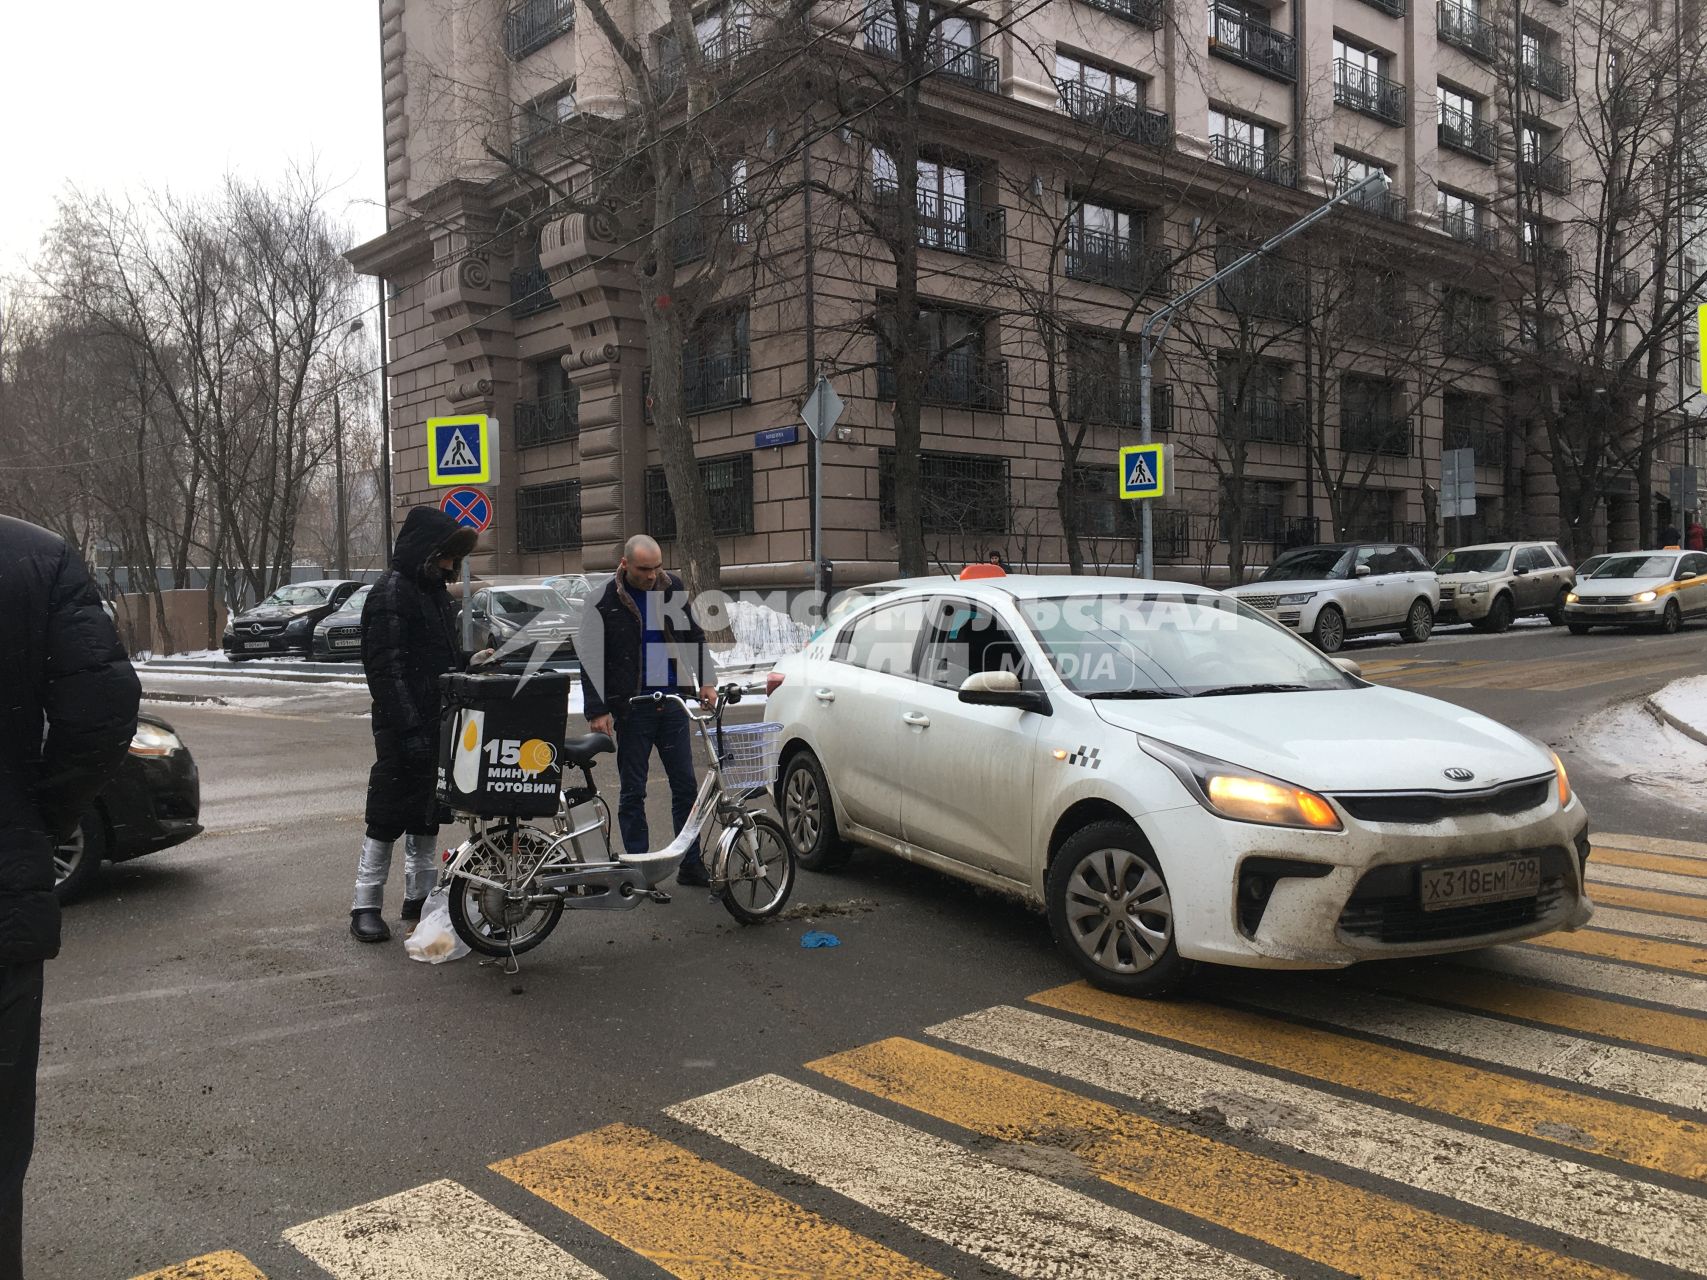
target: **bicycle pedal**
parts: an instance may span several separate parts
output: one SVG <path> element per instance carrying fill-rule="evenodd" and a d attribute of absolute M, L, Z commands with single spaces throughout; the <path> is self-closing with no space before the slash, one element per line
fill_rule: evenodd
<path fill-rule="evenodd" d="M 653 889 L 648 891 L 650 897 L 653 902 L 662 905 L 666 905 L 672 903 L 672 898 L 670 894 L 661 890 Z"/>

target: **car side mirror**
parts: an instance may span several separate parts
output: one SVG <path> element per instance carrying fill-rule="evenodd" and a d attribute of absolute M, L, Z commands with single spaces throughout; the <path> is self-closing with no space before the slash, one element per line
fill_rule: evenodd
<path fill-rule="evenodd" d="M 1351 658 L 1336 657 L 1329 660 L 1342 671 L 1352 676 L 1361 678 L 1363 673 L 1360 665 Z"/>
<path fill-rule="evenodd" d="M 1354 567 L 1355 576 L 1359 578 L 1364 578 L 1370 576 L 1372 572 L 1371 567 L 1367 564 L 1360 564 Z"/>
<path fill-rule="evenodd" d="M 1690 579 L 1698 575 L 1693 570 L 1686 568 L 1680 568 L 1676 573 L 1674 581 L 1682 581 Z"/>
<path fill-rule="evenodd" d="M 1047 696 L 1041 691 L 1024 689 L 1017 674 L 1009 670 L 972 674 L 959 686 L 958 701 L 973 705 L 1009 707 L 1046 715 L 1052 712 Z"/>
<path fill-rule="evenodd" d="M 1525 566 L 1516 566 L 1513 571 L 1515 576 L 1519 577 L 1529 575 L 1530 569 Z"/>

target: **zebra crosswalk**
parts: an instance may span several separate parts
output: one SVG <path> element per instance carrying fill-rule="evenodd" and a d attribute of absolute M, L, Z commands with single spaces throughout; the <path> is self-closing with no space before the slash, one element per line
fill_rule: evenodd
<path fill-rule="evenodd" d="M 1557 656 L 1541 659 L 1510 661 L 1408 657 L 1358 659 L 1364 677 L 1374 682 L 1410 689 L 1479 688 L 1554 694 L 1646 677 L 1658 682 L 1700 673 L 1698 658 L 1671 656 L 1635 660 L 1577 655 L 1569 662 L 1561 662 Z"/>
<path fill-rule="evenodd" d="M 1376 965 L 1333 975 L 1214 972 L 1186 1000 L 1137 1002 L 1073 982 L 751 1079 L 290 1227 L 263 1257 L 296 1259 L 286 1274 L 349 1280 L 608 1280 L 665 1274 L 691 1280 L 1000 1276 L 1105 1280 L 1374 1275 L 1410 1280 L 1707 1276 L 1707 844 L 1603 836 L 1588 867 L 1600 910 L 1588 930 L 1414 965 Z M 245 1253 L 224 1250 L 151 1272 L 136 1280 L 269 1280 Z M 1666 878 L 1630 886 L 1629 873 Z"/>

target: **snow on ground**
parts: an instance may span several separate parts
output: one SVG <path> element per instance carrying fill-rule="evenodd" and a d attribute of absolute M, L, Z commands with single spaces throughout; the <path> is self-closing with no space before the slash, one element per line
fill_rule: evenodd
<path fill-rule="evenodd" d="M 348 679 L 339 679 L 283 681 L 277 677 L 239 675 L 234 673 L 158 671 L 145 667 L 138 673 L 150 684 L 160 684 L 204 682 L 217 674 L 220 690 L 238 686 L 262 686 L 275 689 L 282 683 L 288 683 L 307 691 L 343 691 L 354 690 L 367 691 L 366 681 L 358 674 L 354 674 Z"/>
<path fill-rule="evenodd" d="M 1649 789 L 1682 806 L 1697 806 L 1707 786 L 1707 747 L 1659 720 L 1640 700 L 1614 707 L 1589 722 L 1574 738 L 1580 752 L 1593 758 L 1607 771 Z M 1707 678 L 1694 677 L 1670 686 L 1662 694 L 1671 692 L 1680 685 L 1693 685 L 1694 712 L 1707 712 Z M 1669 705 L 1670 714 L 1680 714 Z M 1707 723 L 1706 715 L 1696 723 Z"/>
<path fill-rule="evenodd" d="M 1653 695 L 1650 700 L 1679 721 L 1707 735 L 1707 676 L 1696 676 L 1674 681 Z"/>
<path fill-rule="evenodd" d="M 753 602 L 730 600 L 727 607 L 735 644 L 729 649 L 714 656 L 719 665 L 748 664 L 773 661 L 802 649 L 815 631 L 811 625 L 796 622 L 786 614 Z"/>

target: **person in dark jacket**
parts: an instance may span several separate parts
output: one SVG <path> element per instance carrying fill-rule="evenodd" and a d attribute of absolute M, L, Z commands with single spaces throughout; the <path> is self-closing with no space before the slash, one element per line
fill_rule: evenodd
<path fill-rule="evenodd" d="M 663 571 L 659 543 L 643 533 L 630 538 L 611 582 L 584 616 L 576 649 L 583 663 L 584 710 L 594 731 L 615 734 L 620 788 L 618 820 L 626 853 L 636 854 L 650 851 L 645 795 L 651 757 L 655 750 L 663 764 L 670 787 L 673 831 L 679 833 L 690 815 L 696 791 L 691 726 L 683 709 L 675 703 L 631 706 L 632 696 L 659 691 L 695 696 L 707 704 L 716 697 L 709 680 L 710 661 L 702 628 L 692 615 L 689 596 L 680 578 Z M 681 885 L 705 885 L 708 880 L 697 852 L 684 861 L 676 877 Z"/>
<path fill-rule="evenodd" d="M 22 1187 L 32 1152 L 36 1070 L 39 1051 L 44 962 L 58 954 L 61 930 L 53 861 L 54 847 L 72 837 L 86 808 L 120 765 L 135 731 L 140 694 L 139 681 L 78 555 L 57 534 L 20 520 L 0 516 L 0 651 L 6 659 L 5 692 L 0 697 L 0 1280 L 22 1277 Z"/>
<path fill-rule="evenodd" d="M 458 575 L 461 560 L 472 550 L 478 536 L 435 507 L 411 508 L 397 537 L 390 567 L 371 589 L 362 611 L 362 660 L 372 700 L 372 722 L 376 759 L 370 774 L 365 812 L 366 830 L 357 868 L 350 929 L 358 941 L 378 943 L 391 937 L 381 913 L 394 842 L 406 835 L 403 921 L 417 921 L 437 875 L 435 840 L 438 829 L 436 781 L 440 702 L 439 676 L 465 667 L 447 583 Z"/>

